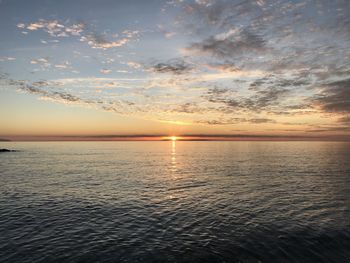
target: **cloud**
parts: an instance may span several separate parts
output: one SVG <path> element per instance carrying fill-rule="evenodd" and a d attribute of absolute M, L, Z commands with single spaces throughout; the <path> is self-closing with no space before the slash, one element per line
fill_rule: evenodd
<path fill-rule="evenodd" d="M 14 61 L 17 59 L 13 57 L 0 57 L 0 62 L 9 61 Z"/>
<path fill-rule="evenodd" d="M 40 99 L 44 100 L 48 100 L 61 103 L 68 104 L 92 104 L 92 102 L 85 100 L 71 94 L 64 92 L 53 91 L 49 91 L 42 88 L 48 84 L 48 83 L 43 82 L 39 83 L 38 82 L 33 85 L 22 83 L 17 83 L 18 86 L 19 84 L 19 90 L 30 94 L 40 95 Z"/>
<path fill-rule="evenodd" d="M 129 39 L 133 38 L 138 37 L 140 33 L 138 30 L 125 30 L 121 33 L 124 34 L 126 38 L 131 38 Z"/>
<path fill-rule="evenodd" d="M 314 98 L 315 103 L 324 111 L 328 112 L 343 113 L 350 113 L 350 79 L 344 79 L 342 80 L 335 81 L 324 84 L 322 89 L 322 93 L 318 95 Z"/>
<path fill-rule="evenodd" d="M 115 81 L 111 81 L 106 83 L 101 87 L 106 88 L 111 88 L 120 87 L 122 86 L 121 83 Z"/>
<path fill-rule="evenodd" d="M 126 70 L 116 70 L 116 72 L 121 73 L 131 73 Z"/>
<path fill-rule="evenodd" d="M 117 34 L 111 37 L 115 39 L 107 39 L 104 33 L 103 35 L 87 30 L 85 23 L 80 22 L 78 23 L 64 23 L 57 20 L 49 20 L 41 19 L 36 22 L 28 23 L 29 24 L 22 23 L 18 23 L 17 27 L 21 29 L 26 29 L 32 31 L 42 30 L 48 34 L 53 37 L 59 37 L 80 36 L 80 41 L 85 42 L 91 47 L 97 49 L 106 49 L 119 47 L 123 46 L 133 39 L 136 39 L 139 35 L 139 31 L 133 30 L 124 30 L 122 33 L 123 37 L 117 39 Z M 48 42 L 42 39 L 42 43 L 46 43 Z"/>
<path fill-rule="evenodd" d="M 223 63 L 208 64 L 206 65 L 209 69 L 221 72 L 237 72 L 241 70 L 232 63 L 225 62 Z"/>
<path fill-rule="evenodd" d="M 202 5 L 207 7 L 213 4 L 213 1 L 211 0 L 195 0 L 195 1 L 198 5 Z"/>
<path fill-rule="evenodd" d="M 177 33 L 175 32 L 164 32 L 164 36 L 167 38 L 171 38 L 175 36 Z"/>
<path fill-rule="evenodd" d="M 227 96 L 227 91 L 222 92 L 217 89 L 212 89 L 204 96 L 209 102 L 213 103 L 217 103 L 224 104 L 227 108 L 223 110 L 232 109 L 247 111 L 259 112 L 263 110 L 267 110 L 274 106 L 278 106 L 281 102 L 282 97 L 289 93 L 289 90 L 275 87 L 272 87 L 257 91 L 252 95 L 245 97 L 231 96 Z"/>
<path fill-rule="evenodd" d="M 8 85 L 16 87 L 19 92 L 23 92 L 39 96 L 39 99 L 56 103 L 74 105 L 86 107 L 90 108 L 94 108 L 117 113 L 122 114 L 133 114 L 135 109 L 133 102 L 126 100 L 115 100 L 96 98 L 88 98 L 82 93 L 75 95 L 63 89 L 65 87 L 61 87 L 58 90 L 57 87 L 67 85 L 64 81 L 50 81 L 42 80 L 31 83 L 24 81 L 19 81 L 8 79 L 8 77 L 5 73 L 2 78 L 0 75 L 0 80 L 6 80 Z"/>
<path fill-rule="evenodd" d="M 117 107 L 113 106 L 102 106 L 102 108 L 104 111 L 116 113 L 122 113 Z"/>
<path fill-rule="evenodd" d="M 131 68 L 138 69 L 142 67 L 142 65 L 140 63 L 132 61 L 128 61 L 130 62 L 127 62 L 127 65 Z"/>
<path fill-rule="evenodd" d="M 264 109 L 265 107 L 278 104 L 280 101 L 281 97 L 282 97 L 289 93 L 289 90 L 282 88 L 273 87 L 263 90 L 257 91 L 256 94 L 246 100 L 244 103 L 245 106 L 251 109 L 258 110 Z"/>
<path fill-rule="evenodd" d="M 64 61 L 63 63 L 59 64 L 55 64 L 54 67 L 58 69 L 66 69 L 71 68 L 71 65 L 69 61 Z"/>
<path fill-rule="evenodd" d="M 276 123 L 276 121 L 272 119 L 266 118 L 218 118 L 220 119 L 210 120 L 201 120 L 196 122 L 201 124 L 216 125 L 230 125 L 244 123 L 260 124 L 267 123 Z"/>
<path fill-rule="evenodd" d="M 23 92 L 39 96 L 39 99 L 43 100 L 47 100 L 59 103 L 66 104 L 84 105 L 90 107 L 94 105 L 94 103 L 92 100 L 84 99 L 65 91 L 61 90 L 56 90 L 53 88 L 61 86 L 64 84 L 57 81 L 50 81 L 42 80 L 30 83 L 26 81 L 22 81 L 10 79 L 7 75 L 3 75 L 2 81 L 4 79 L 8 86 L 16 87 L 19 92 Z"/>
<path fill-rule="evenodd" d="M 36 59 L 32 59 L 30 62 L 31 64 L 35 64 L 48 63 L 48 59 L 44 58 L 40 58 Z"/>
<path fill-rule="evenodd" d="M 169 39 L 175 36 L 176 34 L 177 36 L 177 33 L 172 31 L 165 30 L 164 26 L 160 24 L 158 25 L 157 26 L 159 30 L 164 36 L 164 37 Z"/>
<path fill-rule="evenodd" d="M 106 58 L 106 60 L 100 62 L 103 64 L 111 64 L 115 62 L 115 59 L 113 58 Z"/>
<path fill-rule="evenodd" d="M 34 31 L 32 30 L 37 30 L 44 27 L 45 26 L 41 23 L 33 23 L 29 24 L 26 28 L 29 30 Z"/>
<path fill-rule="evenodd" d="M 180 4 L 182 4 L 182 8 L 187 16 L 190 15 L 190 16 L 198 19 L 199 25 L 203 22 L 209 25 L 220 25 L 225 19 L 226 13 L 231 13 L 235 4 L 228 2 L 223 1 L 203 0 L 196 0 L 189 2 L 183 1 L 179 1 Z"/>
<path fill-rule="evenodd" d="M 18 28 L 22 28 L 22 29 L 26 27 L 27 26 L 23 23 L 18 23 L 17 26 Z"/>
<path fill-rule="evenodd" d="M 346 132 L 350 132 L 350 126 L 340 126 L 332 125 L 334 126 L 328 125 L 320 125 L 318 127 L 306 130 L 306 132 L 311 133 L 321 133 L 326 132 L 339 132 L 341 133 Z"/>
<path fill-rule="evenodd" d="M 185 74 L 190 72 L 194 69 L 193 65 L 190 64 L 186 62 L 182 59 L 175 59 L 165 62 L 157 63 L 150 67 L 149 71 L 157 73 L 168 73 L 178 75 Z"/>
<path fill-rule="evenodd" d="M 90 46 L 95 49 L 107 49 L 112 48 L 121 47 L 128 43 L 131 40 L 128 38 L 122 38 L 114 41 L 108 40 L 104 37 L 96 34 L 97 33 L 90 33 L 90 34 L 83 36 L 80 39 L 81 42 L 85 42 Z"/>
<path fill-rule="evenodd" d="M 139 35 L 139 31 L 135 31 L 126 30 L 122 31 L 123 37 L 119 38 L 118 37 L 118 35 L 114 35 L 113 38 L 118 38 L 119 39 L 113 40 L 107 39 L 105 35 L 98 34 L 95 32 L 90 33 L 86 34 L 79 39 L 81 40 L 79 41 L 88 43 L 89 46 L 96 49 L 102 49 L 106 50 L 106 49 L 122 47 L 132 40 L 136 39 Z"/>
<path fill-rule="evenodd" d="M 338 120 L 339 123 L 349 124 L 350 126 L 350 116 L 346 116 L 342 117 L 339 119 Z"/>
<path fill-rule="evenodd" d="M 225 88 L 213 87 L 215 88 L 211 88 L 207 91 L 207 95 L 210 96 L 216 97 L 219 96 L 226 94 L 229 92 L 229 89 Z"/>
<path fill-rule="evenodd" d="M 258 124 L 263 123 L 276 123 L 276 121 L 272 119 L 266 118 L 251 118 L 253 119 L 248 119 L 247 122 Z"/>
<path fill-rule="evenodd" d="M 169 111 L 172 112 L 180 113 L 195 114 L 199 114 L 204 112 L 208 110 L 207 108 L 201 107 L 198 106 L 197 103 L 193 102 L 189 102 L 182 104 L 178 105 Z"/>
<path fill-rule="evenodd" d="M 31 63 L 29 64 L 38 65 L 42 68 L 47 68 L 51 67 L 51 63 L 49 62 L 48 58 L 36 58 L 38 59 L 33 59 L 29 62 Z"/>
<path fill-rule="evenodd" d="M 265 40 L 260 36 L 247 30 L 242 30 L 232 29 L 228 31 L 205 39 L 200 42 L 193 43 L 184 50 L 192 53 L 207 54 L 219 58 L 225 58 L 223 59 L 231 58 L 237 55 L 241 55 L 242 53 L 253 52 L 255 53 L 260 52 L 267 50 Z"/>
<path fill-rule="evenodd" d="M 57 64 L 56 63 L 55 68 L 64 69 L 68 68 L 67 67 L 67 65 L 63 64 Z"/>
<path fill-rule="evenodd" d="M 84 23 L 77 23 L 79 24 L 74 24 L 69 26 L 65 28 L 65 32 L 71 35 L 75 36 L 79 36 L 83 32 L 85 27 Z"/>
<path fill-rule="evenodd" d="M 30 23 L 29 24 L 19 23 L 17 25 L 18 28 L 25 29 L 32 31 L 42 30 L 49 34 L 50 36 L 55 37 L 66 37 L 70 35 L 73 36 L 80 36 L 82 32 L 83 32 L 85 27 L 84 23 L 79 23 L 67 25 L 65 25 L 57 20 L 50 20 L 40 19 L 39 21 Z"/>
<path fill-rule="evenodd" d="M 41 81 L 36 81 L 30 84 L 32 85 L 29 85 L 37 88 L 38 87 L 48 87 L 53 86 L 55 87 L 64 85 L 60 82 L 56 81 L 52 81 L 40 80 Z"/>
<path fill-rule="evenodd" d="M 314 78 L 316 74 L 328 76 L 330 72 L 327 68 L 332 64 L 343 68 L 343 73 L 348 75 L 349 69 L 345 60 L 349 58 L 349 33 L 348 29 L 349 21 L 345 18 L 349 10 L 344 1 L 337 2 L 330 6 L 322 2 L 307 2 L 279 1 L 273 4 L 265 0 L 249 1 L 232 1 L 219 0 L 215 1 L 185 1 L 178 3 L 183 13 L 177 21 L 183 26 L 182 30 L 194 38 L 202 38 L 202 40 L 196 41 L 184 48 L 185 54 L 196 55 L 197 59 L 219 61 L 220 64 L 226 61 L 235 63 L 236 68 L 247 70 L 260 70 L 283 73 L 304 68 L 304 71 L 309 73 L 309 78 Z M 314 8 L 319 14 L 309 12 L 310 7 Z M 320 13 L 327 14 L 327 18 Z M 328 26 L 324 25 L 326 19 Z"/>
<path fill-rule="evenodd" d="M 99 71 L 103 74 L 108 74 L 112 72 L 112 70 L 108 69 L 102 69 Z"/>

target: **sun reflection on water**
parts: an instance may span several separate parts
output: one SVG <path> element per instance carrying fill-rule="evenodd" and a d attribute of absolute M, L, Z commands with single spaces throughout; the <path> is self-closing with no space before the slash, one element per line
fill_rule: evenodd
<path fill-rule="evenodd" d="M 171 156 L 171 171 L 174 172 L 177 170 L 176 163 L 177 165 L 176 160 L 176 138 L 174 141 L 172 138 Z"/>

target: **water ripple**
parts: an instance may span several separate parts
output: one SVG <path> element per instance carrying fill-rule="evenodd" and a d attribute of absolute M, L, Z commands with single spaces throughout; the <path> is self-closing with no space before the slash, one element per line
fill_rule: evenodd
<path fill-rule="evenodd" d="M 178 142 L 174 145 L 168 142 L 136 143 L 42 143 L 38 145 L 31 143 L 7 143 L 6 147 L 20 149 L 15 153 L 0 155 L 0 262 L 350 262 L 350 163 L 350 143 L 304 142 L 269 143 L 265 142 Z"/>

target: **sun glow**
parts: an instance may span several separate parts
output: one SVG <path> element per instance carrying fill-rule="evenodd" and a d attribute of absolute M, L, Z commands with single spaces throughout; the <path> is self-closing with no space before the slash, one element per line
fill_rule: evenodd
<path fill-rule="evenodd" d="M 170 140 L 175 141 L 177 140 L 177 137 L 176 136 L 172 136 L 171 135 Z"/>

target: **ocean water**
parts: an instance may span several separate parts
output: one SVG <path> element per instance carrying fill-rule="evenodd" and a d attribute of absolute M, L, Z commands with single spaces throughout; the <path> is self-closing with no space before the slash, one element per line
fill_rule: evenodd
<path fill-rule="evenodd" d="M 2 142 L 0 147 L 21 150 L 18 152 L 0 153 L 0 262 L 350 262 L 350 143 L 340 142 L 179 142 L 28 142 L 24 143 Z"/>

